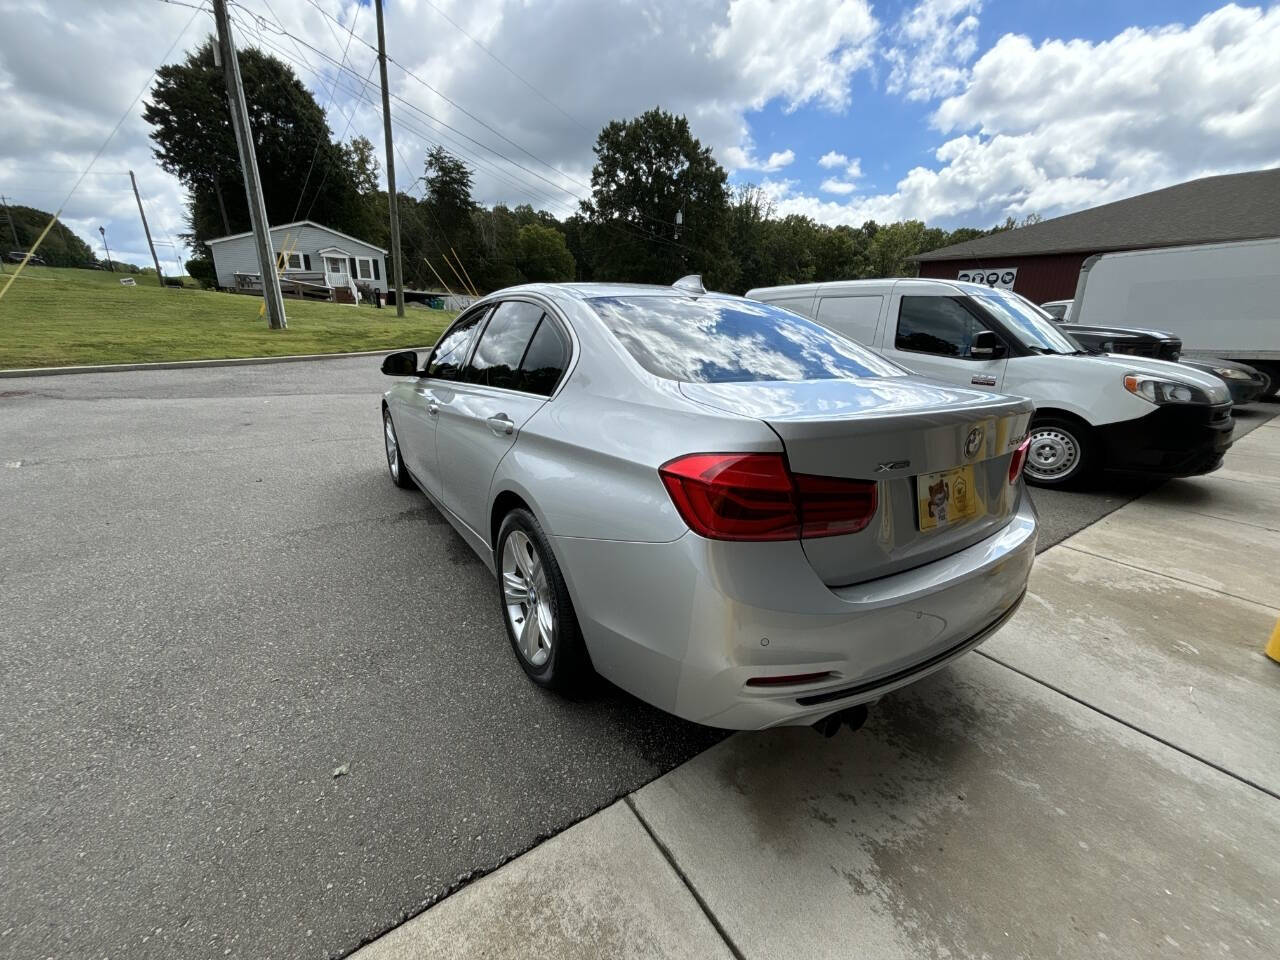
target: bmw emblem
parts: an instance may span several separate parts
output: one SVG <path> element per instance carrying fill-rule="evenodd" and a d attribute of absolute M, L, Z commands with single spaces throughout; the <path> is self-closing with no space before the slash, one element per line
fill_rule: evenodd
<path fill-rule="evenodd" d="M 980 426 L 971 429 L 966 439 L 964 447 L 964 451 L 966 459 L 971 459 L 977 455 L 983 439 L 983 430 Z"/>

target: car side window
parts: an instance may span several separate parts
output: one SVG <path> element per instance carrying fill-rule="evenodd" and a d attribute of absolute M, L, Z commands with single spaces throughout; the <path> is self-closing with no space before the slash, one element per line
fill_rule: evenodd
<path fill-rule="evenodd" d="M 544 396 L 550 396 L 566 370 L 571 357 L 571 344 L 566 334 L 554 320 L 544 315 L 528 346 L 520 366 L 520 385 L 518 389 Z"/>
<path fill-rule="evenodd" d="M 458 380 L 468 356 L 472 342 L 480 323 L 489 314 L 487 308 L 465 316 L 447 330 L 435 347 L 426 367 L 426 377 L 447 380 Z"/>
<path fill-rule="evenodd" d="M 521 389 L 521 360 L 543 315 L 542 308 L 530 303 L 521 301 L 505 301 L 497 306 L 483 330 L 471 360 L 461 378 L 468 382 L 509 389 Z"/>
<path fill-rule="evenodd" d="M 900 350 L 958 358 L 968 358 L 970 346 L 975 335 L 986 328 L 960 301 L 958 297 L 904 295 L 901 299 L 894 347 Z"/>
<path fill-rule="evenodd" d="M 866 346 L 874 347 L 878 319 L 884 296 L 870 296 L 824 297 L 820 302 L 816 319 L 824 325 Z"/>

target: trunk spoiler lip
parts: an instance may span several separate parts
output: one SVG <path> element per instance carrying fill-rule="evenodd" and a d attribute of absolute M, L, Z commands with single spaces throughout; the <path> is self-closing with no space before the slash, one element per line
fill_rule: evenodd
<path fill-rule="evenodd" d="M 721 383 L 679 382 L 679 390 L 686 399 L 719 411 L 741 415 L 773 424 L 861 421 L 880 424 L 895 423 L 904 417 L 934 420 L 933 426 L 968 419 L 1014 416 L 1034 413 L 1034 404 L 1029 398 L 969 389 L 922 378 L 894 378 L 854 380 L 752 381 Z M 880 402 L 853 402 L 854 397 Z M 821 403 L 825 409 L 804 409 Z M 896 399 L 883 394 L 898 394 Z"/>

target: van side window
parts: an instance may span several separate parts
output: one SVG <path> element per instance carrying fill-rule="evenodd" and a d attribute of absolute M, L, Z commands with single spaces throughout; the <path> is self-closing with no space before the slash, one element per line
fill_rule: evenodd
<path fill-rule="evenodd" d="M 874 347 L 877 322 L 884 297 L 878 296 L 858 296 L 824 297 L 820 302 L 816 319 L 824 325 L 864 345 Z"/>
<path fill-rule="evenodd" d="M 768 301 L 773 305 L 805 317 L 814 318 L 812 306 L 814 299 L 810 296 L 798 298 L 787 298 Z"/>
<path fill-rule="evenodd" d="M 956 358 L 967 358 L 974 335 L 987 328 L 961 303 L 962 297 L 924 296 L 907 296 L 901 298 L 895 341 L 895 347 L 900 350 L 925 353 Z"/>

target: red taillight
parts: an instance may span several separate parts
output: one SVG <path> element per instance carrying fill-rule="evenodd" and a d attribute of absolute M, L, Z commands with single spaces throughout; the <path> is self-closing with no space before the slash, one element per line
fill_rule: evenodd
<path fill-rule="evenodd" d="M 1028 436 L 1016 449 L 1010 461 L 1008 476 L 1008 482 L 1012 485 L 1016 482 L 1024 467 L 1028 455 L 1031 438 Z"/>
<path fill-rule="evenodd" d="M 873 482 L 800 474 L 793 475 L 799 500 L 802 523 L 802 537 L 811 538 L 842 535 L 857 532 L 865 528 L 876 511 L 877 501 L 877 485 Z"/>
<path fill-rule="evenodd" d="M 875 511 L 877 500 L 875 482 L 792 474 L 782 454 L 690 454 L 662 465 L 659 473 L 679 513 L 693 531 L 707 538 L 725 540 L 781 540 L 849 534 L 865 528 Z"/>

